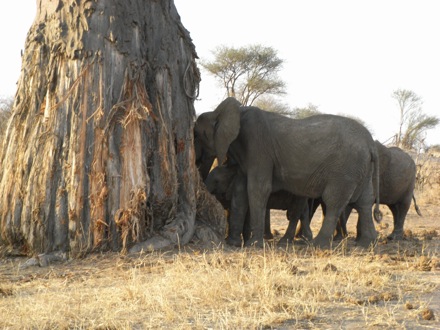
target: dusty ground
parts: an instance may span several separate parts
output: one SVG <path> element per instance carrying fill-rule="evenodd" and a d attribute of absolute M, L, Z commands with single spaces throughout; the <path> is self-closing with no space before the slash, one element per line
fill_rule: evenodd
<path fill-rule="evenodd" d="M 440 205 L 429 204 L 419 205 L 422 213 L 422 218 L 417 214 L 412 205 L 405 221 L 405 239 L 401 241 L 391 241 L 384 239 L 392 232 L 393 224 L 392 212 L 385 206 L 381 206 L 381 210 L 384 216 L 382 222 L 376 226 L 381 238 L 373 253 L 379 258 L 383 260 L 384 267 L 400 268 L 409 260 L 404 257 L 420 258 L 420 267 L 410 268 L 406 271 L 414 273 L 422 281 L 433 285 L 435 289 L 430 293 L 418 295 L 408 295 L 407 300 L 415 299 L 427 302 L 430 310 L 434 313 L 435 319 L 428 322 L 410 323 L 402 328 L 409 329 L 440 329 Z M 271 210 L 271 224 L 277 239 L 283 235 L 287 227 L 285 211 Z M 355 249 L 355 242 L 357 214 L 353 212 L 350 216 L 347 225 L 349 236 L 345 242 L 339 244 L 347 244 L 348 250 Z M 319 207 L 310 225 L 315 236 L 322 224 L 322 213 Z M 364 326 L 358 325 L 352 320 L 350 324 L 338 325 L 333 328 L 364 328 Z M 397 313 L 403 314 L 401 310 L 396 310 Z"/>
<path fill-rule="evenodd" d="M 182 268 L 194 273 L 194 267 L 209 258 L 193 244 L 181 250 L 177 249 L 165 253 L 146 257 L 126 256 L 116 253 L 93 255 L 86 258 L 53 263 L 45 268 L 35 266 L 20 268 L 28 258 L 17 256 L 0 257 L 0 328 L 13 329 L 31 328 L 36 329 L 59 328 L 134 329 L 155 328 L 150 323 L 142 323 L 146 316 L 138 316 L 141 305 L 145 309 L 145 303 L 138 303 L 139 291 L 150 291 L 153 287 L 140 288 L 145 282 L 142 276 L 166 274 L 168 267 L 190 260 L 189 264 Z M 354 242 L 356 215 L 352 215 L 348 223 L 349 237 L 331 251 L 321 253 L 311 252 L 306 244 L 297 243 L 287 255 L 297 272 L 305 275 L 322 272 L 323 276 L 329 276 L 328 271 L 345 274 L 344 261 L 358 263 L 364 268 L 369 261 L 380 267 L 386 277 L 413 283 L 407 292 L 398 285 L 385 288 L 382 292 L 368 289 L 362 298 L 339 296 L 331 298 L 333 303 L 313 306 L 310 318 L 302 316 L 292 321 L 288 319 L 248 328 L 290 329 L 440 329 L 440 205 L 419 205 L 424 217 L 419 217 L 412 208 L 408 214 L 405 226 L 407 239 L 397 242 L 387 242 L 383 238 L 373 250 L 360 252 L 359 256 Z M 99 301 L 113 285 L 115 292 L 123 288 L 123 299 L 127 299 L 127 291 L 134 302 L 123 312 L 129 313 L 125 322 L 114 316 L 111 309 L 115 308 L 115 302 Z M 208 275 L 215 271 L 227 277 L 233 268 L 244 257 L 235 249 L 225 247 L 220 257 L 214 253 L 214 257 L 220 260 L 220 268 L 208 266 Z M 272 211 L 272 227 L 276 235 L 275 241 L 280 238 L 287 226 L 284 211 Z M 384 221 L 377 227 L 382 238 L 392 231 L 392 215 L 384 206 Z M 161 322 L 168 328 L 197 329 L 215 328 L 203 322 L 198 327 L 192 323 L 183 325 L 175 320 Z M 45 305 L 47 300 L 55 299 L 59 299 L 53 304 L 63 306 L 67 299 L 73 310 L 56 318 L 57 306 Z M 235 321 L 228 315 L 218 327 L 224 329 L 237 328 Z M 312 222 L 312 229 L 315 236 L 321 225 L 319 208 Z M 93 288 L 91 295 L 97 299 L 97 304 L 86 305 L 85 298 Z M 262 255 L 262 250 L 246 254 L 251 259 L 256 255 Z M 31 309 L 33 304 L 41 304 L 44 311 Z M 65 326 L 61 320 L 70 314 L 72 318 Z M 197 293 L 192 299 L 195 305 L 201 294 Z M 216 305 L 216 297 L 212 297 L 213 301 L 205 304 L 212 306 Z M 133 325 L 137 317 L 140 321 L 141 326 Z M 322 271 L 315 271 L 330 261 Z M 186 309 L 184 301 L 180 315 Z M 210 324 L 220 324 L 213 318 Z M 124 282 L 135 283 L 126 287 Z M 393 287 L 401 292 L 391 292 Z M 159 310 L 159 320 L 164 312 Z"/>

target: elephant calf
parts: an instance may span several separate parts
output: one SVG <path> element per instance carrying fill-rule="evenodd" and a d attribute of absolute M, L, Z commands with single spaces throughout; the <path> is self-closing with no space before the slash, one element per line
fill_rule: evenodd
<path fill-rule="evenodd" d="M 282 244 L 292 243 L 298 219 L 301 221 L 302 237 L 307 240 L 312 240 L 312 233 L 309 224 L 309 211 L 308 198 L 299 197 L 285 191 L 278 191 L 271 194 L 268 199 L 267 206 L 265 224 L 265 238 L 272 238 L 270 227 L 270 209 L 286 210 L 289 221 L 289 225 L 288 230 L 279 243 Z M 238 166 L 234 165 L 223 165 L 215 168 L 209 173 L 205 182 L 209 192 L 216 196 L 225 209 L 230 209 L 233 191 L 235 189 L 246 189 L 245 176 L 240 173 Z M 244 241 L 246 241 L 251 237 L 250 228 L 248 222 L 249 214 L 247 214 L 245 223 L 241 231 Z M 236 202 L 243 203 L 248 203 L 248 200 L 236 200 Z M 236 226 L 230 223 L 229 226 L 230 230 Z M 237 246 L 239 242 L 228 242 Z"/>

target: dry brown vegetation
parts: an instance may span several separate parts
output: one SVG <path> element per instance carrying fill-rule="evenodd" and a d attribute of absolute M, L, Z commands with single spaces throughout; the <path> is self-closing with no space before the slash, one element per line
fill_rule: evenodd
<path fill-rule="evenodd" d="M 0 328 L 15 329 L 147 329 L 151 328 L 182 329 L 365 329 L 440 329 L 440 215 L 438 178 L 431 174 L 431 183 L 416 193 L 423 217 L 419 217 L 411 207 L 405 226 L 406 239 L 399 242 L 388 242 L 383 238 L 392 231 L 392 214 L 383 206 L 384 220 L 377 228 L 382 237 L 377 246 L 369 250 L 358 249 L 355 245 L 355 214 L 349 221 L 349 238 L 337 244 L 329 251 L 316 250 L 302 243 L 286 248 L 279 248 L 270 243 L 262 250 L 221 247 L 204 249 L 195 243 L 175 249 L 144 254 L 126 255 L 115 253 L 94 254 L 84 258 L 52 263 L 47 267 L 22 267 L 27 259 L 21 256 L 12 256 L 3 251 L 0 261 Z M 272 211 L 273 229 L 278 239 L 287 226 L 284 211 Z M 320 214 L 316 214 L 312 224 L 315 235 L 320 226 Z M 433 173 L 438 173 L 438 163 L 433 163 Z"/>
<path fill-rule="evenodd" d="M 426 154 L 417 156 L 416 159 L 417 170 L 416 183 L 416 189 L 418 193 L 423 199 L 423 203 L 440 204 L 440 157 L 434 156 L 434 153 L 428 153 Z"/>

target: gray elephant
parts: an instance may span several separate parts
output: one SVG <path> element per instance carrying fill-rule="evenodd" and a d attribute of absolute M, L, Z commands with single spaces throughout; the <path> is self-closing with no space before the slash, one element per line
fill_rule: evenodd
<path fill-rule="evenodd" d="M 356 121 L 345 117 L 330 115 L 318 115 L 296 120 L 277 114 L 264 111 L 256 107 L 244 107 L 233 97 L 225 99 L 214 111 L 202 113 L 196 120 L 195 131 L 206 151 L 217 156 L 219 164 L 223 164 L 227 157 L 238 163 L 246 181 L 246 189 L 238 189 L 234 192 L 231 202 L 231 223 L 243 224 L 248 206 L 250 211 L 250 225 L 252 236 L 246 244 L 262 246 L 263 242 L 264 226 L 267 200 L 272 192 L 284 190 L 296 195 L 311 198 L 322 197 L 327 210 L 321 229 L 312 242 L 317 246 L 325 248 L 330 247 L 338 217 L 347 204 L 351 203 L 358 212 L 361 234 L 358 238 L 358 245 L 367 246 L 376 241 L 377 235 L 373 222 L 371 206 L 374 202 L 373 183 L 373 170 L 378 173 L 378 158 L 374 142 L 368 130 Z M 234 202 L 234 198 L 241 194 L 247 194 L 249 206 Z M 241 240 L 241 232 L 232 232 L 229 243 L 238 245 Z M 377 200 L 375 211 L 375 218 L 380 220 L 379 201 Z M 374 186 L 379 189 L 378 177 L 377 173 Z"/>
<path fill-rule="evenodd" d="M 380 203 L 388 206 L 393 215 L 393 232 L 387 237 L 392 240 L 399 240 L 403 239 L 404 227 L 404 221 L 413 200 L 415 209 L 418 215 L 422 216 L 414 195 L 414 191 L 416 176 L 416 166 L 414 160 L 404 151 L 397 147 L 387 147 L 375 140 L 380 162 L 380 182 L 379 191 Z M 342 235 L 347 235 L 346 223 L 351 211 L 351 206 L 350 204 L 341 217 L 341 225 Z"/>
<path fill-rule="evenodd" d="M 301 222 L 302 235 L 300 236 L 307 241 L 311 241 L 313 237 L 309 224 L 309 209 L 308 198 L 296 196 L 286 191 L 281 190 L 270 194 L 266 207 L 265 225 L 264 232 L 264 238 L 269 239 L 273 238 L 270 226 L 270 209 L 286 210 L 287 218 L 289 221 L 289 228 L 296 228 L 299 219 Z M 208 175 L 205 183 L 209 192 L 213 194 L 221 203 L 225 209 L 229 210 L 231 206 L 232 195 L 232 191 L 237 188 L 237 184 L 246 185 L 246 180 L 239 180 L 237 176 L 243 175 L 240 171 L 238 165 L 220 165 L 213 169 Z M 249 212 L 247 212 L 245 221 L 242 231 L 242 235 L 245 242 L 249 239 L 251 235 L 249 227 Z M 291 233 L 287 232 L 279 242 L 279 244 L 285 244 L 294 242 L 290 236 Z M 230 230 L 228 236 L 236 225 L 229 223 Z M 237 202 L 245 205 L 249 203 L 247 200 Z M 246 189 L 243 185 L 242 189 Z"/>
<path fill-rule="evenodd" d="M 387 238 L 391 240 L 399 240 L 403 239 L 403 230 L 405 219 L 412 201 L 414 202 L 414 207 L 418 215 L 422 216 L 414 195 L 414 191 L 416 176 L 416 166 L 414 160 L 404 151 L 397 147 L 386 147 L 378 141 L 375 142 L 379 158 L 379 171 L 380 175 L 379 196 L 380 203 L 388 206 L 393 215 L 393 231 Z M 340 239 L 347 236 L 347 231 L 346 224 L 353 207 L 349 204 L 341 214 L 337 227 L 335 239 Z M 289 233 L 287 239 L 293 239 L 292 229 L 288 229 L 285 234 Z M 326 205 L 322 205 L 324 214 Z M 311 210 L 311 217 L 316 209 Z"/>

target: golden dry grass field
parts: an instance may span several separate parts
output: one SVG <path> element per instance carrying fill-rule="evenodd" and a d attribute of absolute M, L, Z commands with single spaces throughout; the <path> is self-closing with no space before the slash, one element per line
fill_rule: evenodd
<path fill-rule="evenodd" d="M 417 193 L 418 202 L 424 217 L 419 217 L 412 206 L 405 222 L 406 240 L 391 242 L 384 239 L 392 230 L 392 215 L 383 206 L 384 220 L 377 228 L 381 238 L 376 247 L 366 250 L 357 248 L 354 243 L 356 215 L 352 214 L 348 223 L 349 237 L 329 250 L 321 251 L 300 243 L 288 248 L 278 248 L 271 242 L 263 249 L 239 249 L 227 247 L 204 249 L 194 243 L 181 248 L 145 254 L 127 255 L 116 253 L 94 254 L 84 258 L 52 263 L 47 267 L 21 267 L 27 259 L 21 256 L 0 255 L 0 329 L 440 329 L 440 188 L 435 182 Z M 272 227 L 278 240 L 288 226 L 283 211 L 272 211 Z M 312 228 L 315 235 L 320 227 L 320 211 L 312 220 Z"/>

